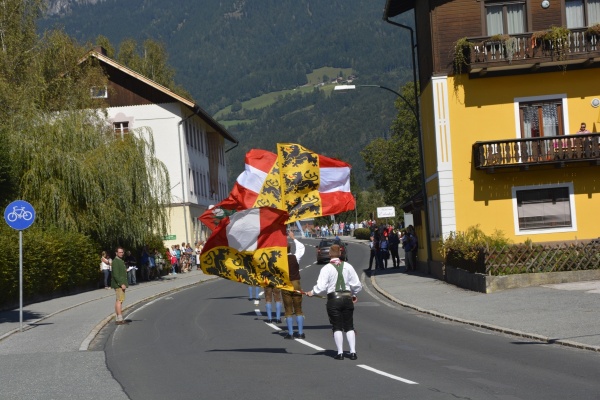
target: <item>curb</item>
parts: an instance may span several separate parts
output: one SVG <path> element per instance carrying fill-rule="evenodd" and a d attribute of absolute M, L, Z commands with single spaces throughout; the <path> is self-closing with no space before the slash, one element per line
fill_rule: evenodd
<path fill-rule="evenodd" d="M 549 344 L 554 344 L 586 350 L 600 352 L 600 346 L 596 346 L 588 345 L 568 340 L 554 339 L 544 336 L 520 331 L 501 327 L 486 323 L 468 320 L 425 309 L 399 300 L 394 297 L 383 289 L 376 283 L 375 274 L 370 276 L 371 282 L 376 291 L 391 301 L 402 306 L 419 312 L 425 314 L 450 321 L 456 322 L 481 328 L 493 331 L 534 340 Z"/>
<path fill-rule="evenodd" d="M 123 308 L 122 311 L 124 312 L 138 305 L 161 297 L 169 294 L 178 292 L 200 284 L 212 281 L 219 277 L 208 275 L 207 279 L 195 282 L 161 292 L 155 294 L 139 300 Z M 102 329 L 115 318 L 114 313 L 111 313 L 94 327 L 88 336 L 84 340 L 79 347 L 79 351 L 87 351 L 90 344 Z M 59 313 L 57 312 L 53 314 Z"/>

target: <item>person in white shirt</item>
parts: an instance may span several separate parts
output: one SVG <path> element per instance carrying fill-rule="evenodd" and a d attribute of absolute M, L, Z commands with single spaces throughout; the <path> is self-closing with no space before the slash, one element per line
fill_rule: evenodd
<path fill-rule="evenodd" d="M 326 308 L 331 323 L 334 336 L 334 340 L 337 348 L 337 355 L 333 357 L 338 360 L 344 360 L 343 347 L 343 335 L 342 331 L 346 333 L 346 338 L 348 342 L 350 350 L 349 358 L 352 360 L 357 360 L 356 347 L 356 339 L 353 322 L 354 303 L 357 302 L 356 294 L 361 291 L 362 287 L 360 280 L 352 265 L 347 262 L 342 262 L 339 258 L 341 254 L 339 245 L 332 245 L 330 248 L 330 254 L 331 258 L 330 262 L 321 269 L 316 285 L 306 294 L 310 297 L 316 294 L 327 292 L 327 303 Z"/>

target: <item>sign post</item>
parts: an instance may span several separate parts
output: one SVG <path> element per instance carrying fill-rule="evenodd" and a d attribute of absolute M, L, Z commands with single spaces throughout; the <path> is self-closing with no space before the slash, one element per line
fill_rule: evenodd
<path fill-rule="evenodd" d="M 31 204 L 22 200 L 16 200 L 7 206 L 4 213 L 4 217 L 7 224 L 12 228 L 19 231 L 19 301 L 20 309 L 19 313 L 20 323 L 20 331 L 23 332 L 23 258 L 22 245 L 23 241 L 22 236 L 22 231 L 32 225 L 35 219 L 35 211 Z"/>

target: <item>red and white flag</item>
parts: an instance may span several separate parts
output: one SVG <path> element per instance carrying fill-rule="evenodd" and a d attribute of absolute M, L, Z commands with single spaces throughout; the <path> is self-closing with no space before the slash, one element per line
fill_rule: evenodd
<path fill-rule="evenodd" d="M 287 257 L 287 238 L 285 225 L 288 215 L 285 211 L 267 207 L 242 210 L 222 219 L 204 246 L 201 255 L 201 268 L 206 273 L 250 285 L 263 286 L 272 286 L 287 290 L 294 290 L 289 278 L 289 271 Z"/>
<path fill-rule="evenodd" d="M 283 209 L 281 199 L 279 170 L 276 165 L 277 159 L 277 155 L 268 151 L 257 149 L 252 149 L 245 155 L 245 170 L 239 175 L 229 196 L 214 207 L 209 209 L 200 216 L 199 220 L 212 230 L 215 229 L 221 219 L 232 214 L 237 211 L 255 207 L 271 207 L 279 209 Z"/>
<path fill-rule="evenodd" d="M 229 196 L 214 207 L 203 213 L 198 219 L 212 230 L 216 228 L 220 220 L 238 211 L 254 207 L 269 207 L 287 211 L 289 215 L 288 223 L 316 217 L 338 214 L 355 208 L 355 200 L 350 190 L 350 176 L 351 166 L 343 161 L 317 154 L 297 144 L 277 144 L 278 155 L 267 151 L 256 149 L 251 150 L 246 154 L 244 171 L 239 175 Z"/>

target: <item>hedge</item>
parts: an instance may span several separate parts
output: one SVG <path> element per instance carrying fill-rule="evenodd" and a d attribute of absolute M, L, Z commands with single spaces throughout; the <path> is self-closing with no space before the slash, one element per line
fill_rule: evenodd
<path fill-rule="evenodd" d="M 57 229 L 44 230 L 38 229 L 33 226 L 23 231 L 23 295 L 24 301 L 29 303 L 56 296 L 68 294 L 76 291 L 98 287 L 100 255 L 99 246 L 88 237 L 82 234 L 62 231 Z M 19 232 L 9 227 L 5 224 L 0 224 L 0 308 L 6 308 L 18 306 L 19 300 Z"/>

